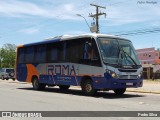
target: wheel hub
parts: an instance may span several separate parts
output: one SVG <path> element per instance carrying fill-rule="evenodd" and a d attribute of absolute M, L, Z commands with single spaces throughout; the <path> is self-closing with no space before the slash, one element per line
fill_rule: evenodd
<path fill-rule="evenodd" d="M 89 84 L 87 84 L 86 87 L 86 91 L 89 92 L 92 90 L 92 86 Z"/>

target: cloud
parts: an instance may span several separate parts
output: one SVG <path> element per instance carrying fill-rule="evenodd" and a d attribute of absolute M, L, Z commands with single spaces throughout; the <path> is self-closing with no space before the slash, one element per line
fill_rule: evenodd
<path fill-rule="evenodd" d="M 18 1 L 14 0 L 15 1 L 7 0 L 5 1 L 0 1 L 0 13 L 8 16 L 14 16 L 29 15 L 39 15 L 37 16 L 47 15 L 47 11 L 46 10 L 41 8 L 36 5 L 30 3 Z"/>
<path fill-rule="evenodd" d="M 88 12 L 86 12 L 86 9 L 89 9 L 85 6 L 89 6 L 92 10 L 93 8 L 90 7 L 88 2 L 84 4 L 83 4 L 81 0 L 73 1 L 72 2 L 70 1 L 66 2 L 62 1 L 57 2 L 52 0 L 51 1 L 49 0 L 45 1 L 39 0 L 40 1 L 35 3 L 33 2 L 24 1 L 16 0 L 8 0 L 2 1 L 0 0 L 0 15 L 11 17 L 24 17 L 29 16 L 38 17 L 55 19 L 66 20 L 79 20 L 79 17 L 76 16 L 76 14 L 81 14 L 85 16 L 88 16 Z"/>
<path fill-rule="evenodd" d="M 29 35 L 34 34 L 39 32 L 39 29 L 33 28 L 28 28 L 26 29 L 20 30 L 21 33 L 26 34 L 31 34 Z"/>
<path fill-rule="evenodd" d="M 68 15 L 67 19 L 71 18 L 69 13 L 72 11 L 73 11 L 74 6 L 71 4 L 65 4 L 57 6 L 53 6 L 55 7 L 49 9 L 48 6 L 45 6 L 37 4 L 26 2 L 24 2 L 16 0 L 7 0 L 3 1 L 0 1 L 0 14 L 11 17 L 15 17 L 32 16 L 37 16 L 51 18 L 55 18 L 60 19 L 65 18 L 60 16 L 64 14 L 66 16 Z"/>
<path fill-rule="evenodd" d="M 95 2 L 91 0 L 82 2 L 82 0 L 78 0 L 74 1 L 67 0 L 67 2 L 64 2 L 64 0 L 56 2 L 56 1 L 51 0 L 47 0 L 44 2 L 43 0 L 39 0 L 39 2 L 29 2 L 26 0 L 26 2 L 18 0 L 1 0 L 0 3 L 0 15 L 3 15 L 11 17 L 17 17 L 32 16 L 55 19 L 66 20 L 83 20 L 79 18 L 81 17 L 76 16 L 76 14 L 80 14 L 84 16 L 87 20 L 92 19 L 88 17 L 89 12 L 95 13 L 95 7 L 88 5 L 91 3 Z M 106 19 L 102 18 L 104 24 L 106 21 L 109 26 L 118 25 L 128 24 L 142 22 L 149 22 L 147 21 L 158 22 L 160 19 L 160 12 L 159 2 L 156 4 L 138 4 L 137 1 L 133 0 L 128 1 L 124 2 L 124 0 L 117 2 L 117 4 L 112 4 L 113 1 L 116 2 L 115 0 L 111 1 L 106 2 L 102 1 L 96 1 L 96 3 L 94 4 L 98 4 L 103 6 L 107 5 L 106 9 L 101 9 L 102 11 L 107 13 L 107 15 Z M 110 4 L 107 3 L 112 3 Z"/>
<path fill-rule="evenodd" d="M 114 25 L 120 25 L 134 23 L 146 22 L 150 22 L 153 21 L 151 22 L 159 21 L 160 19 L 160 15 L 159 11 L 160 11 L 159 3 L 155 4 L 137 4 L 137 1 L 131 0 L 133 1 L 127 2 L 122 3 L 124 4 L 114 5 L 108 6 L 108 13 L 107 11 L 108 15 L 107 18 L 109 23 L 111 26 Z"/>

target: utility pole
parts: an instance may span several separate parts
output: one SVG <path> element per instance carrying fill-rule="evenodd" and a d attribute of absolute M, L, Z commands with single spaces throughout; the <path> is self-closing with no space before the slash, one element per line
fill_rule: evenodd
<path fill-rule="evenodd" d="M 104 13 L 99 12 L 99 8 L 107 9 L 106 8 L 106 7 L 101 6 L 93 4 L 89 4 L 92 6 L 96 7 L 96 14 L 89 13 L 89 17 L 93 17 L 93 20 L 95 17 L 96 21 L 96 28 L 95 32 L 98 33 L 99 33 L 99 16 L 101 15 L 105 15 L 106 18 L 106 13 L 102 12 Z"/>

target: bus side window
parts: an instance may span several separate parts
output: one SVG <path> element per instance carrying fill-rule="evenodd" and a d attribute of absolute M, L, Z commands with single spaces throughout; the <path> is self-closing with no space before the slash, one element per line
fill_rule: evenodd
<path fill-rule="evenodd" d="M 51 61 L 55 61 L 58 60 L 57 57 L 58 59 L 57 54 L 58 56 L 58 52 L 57 48 L 52 48 L 51 51 L 51 58 L 50 56 Z"/>
<path fill-rule="evenodd" d="M 85 64 L 95 66 L 101 66 L 101 63 L 99 54 L 98 50 L 97 45 L 95 42 L 95 40 L 90 38 L 86 38 L 86 39 L 83 44 L 83 59 L 81 59 L 80 63 L 83 64 Z"/>
<path fill-rule="evenodd" d="M 92 59 L 93 55 L 92 51 L 93 53 L 92 48 L 92 43 L 87 41 L 86 41 L 84 45 L 84 57 L 82 58 L 87 59 Z"/>
<path fill-rule="evenodd" d="M 25 50 L 25 63 L 33 63 L 34 61 L 34 47 L 26 47 Z"/>
<path fill-rule="evenodd" d="M 101 67 L 102 66 L 101 63 L 99 52 L 97 46 L 97 45 L 94 39 L 92 39 L 92 64 L 93 66 L 97 66 Z"/>
<path fill-rule="evenodd" d="M 37 47 L 36 45 L 35 52 L 35 62 L 38 63 L 42 62 L 46 62 L 46 45 L 38 45 Z"/>
<path fill-rule="evenodd" d="M 84 46 L 84 59 L 99 59 L 99 55 L 97 47 L 95 41 L 93 40 L 94 41 L 90 42 L 87 41 Z"/>
<path fill-rule="evenodd" d="M 80 55 L 80 51 L 79 53 L 80 49 L 80 44 L 79 39 L 74 39 L 72 40 L 66 41 L 66 48 L 67 50 L 66 55 L 66 59 L 67 63 L 68 61 L 72 63 L 78 63 L 79 61 Z"/>
<path fill-rule="evenodd" d="M 57 62 L 58 58 L 58 52 L 57 43 L 53 43 L 55 44 L 48 44 L 47 47 L 47 62 L 49 63 L 53 62 Z"/>
<path fill-rule="evenodd" d="M 18 48 L 18 63 L 24 63 L 24 48 Z"/>

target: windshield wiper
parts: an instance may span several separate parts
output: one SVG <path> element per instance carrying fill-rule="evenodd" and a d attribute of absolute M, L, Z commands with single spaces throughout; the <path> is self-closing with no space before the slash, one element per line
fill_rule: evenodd
<path fill-rule="evenodd" d="M 119 41 L 117 40 L 117 43 L 118 43 L 118 48 L 119 48 L 119 56 L 121 54 L 121 51 L 124 53 L 124 55 L 127 60 L 127 56 L 129 56 L 130 59 L 132 60 L 132 61 L 136 65 L 136 68 L 138 66 L 137 63 L 135 61 L 128 53 L 124 51 L 122 47 L 120 47 Z M 120 60 L 118 61 L 118 66 L 122 66 L 122 64 L 119 63 Z M 126 56 L 126 55 L 128 55 Z M 119 58 L 120 59 L 120 58 Z"/>
<path fill-rule="evenodd" d="M 124 54 L 125 54 L 126 60 L 128 55 L 128 57 L 129 57 L 136 66 L 137 67 L 138 66 L 134 59 L 126 52 L 121 48 Z M 127 55 L 127 56 L 126 57 L 126 55 Z"/>

